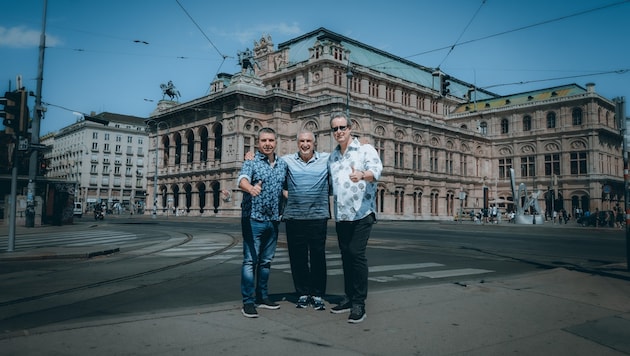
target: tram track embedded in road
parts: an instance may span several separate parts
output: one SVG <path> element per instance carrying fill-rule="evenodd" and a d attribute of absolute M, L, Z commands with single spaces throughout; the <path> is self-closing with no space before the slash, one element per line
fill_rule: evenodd
<path fill-rule="evenodd" d="M 231 242 L 225 246 L 216 250 L 203 254 L 198 255 L 191 258 L 148 270 L 130 274 L 118 277 L 72 287 L 20 298 L 2 302 L 0 302 L 0 307 L 4 307 L 28 302 L 75 292 L 83 291 L 121 282 L 145 276 L 162 272 L 187 265 L 212 257 L 219 255 L 231 249 L 239 243 L 239 237 L 229 234 L 224 234 L 231 237 Z M 153 250 L 149 252 L 131 256 L 128 258 L 135 258 L 143 256 L 147 256 L 176 247 L 184 245 L 194 239 L 193 235 L 185 233 L 186 237 L 182 242 L 157 250 Z"/>

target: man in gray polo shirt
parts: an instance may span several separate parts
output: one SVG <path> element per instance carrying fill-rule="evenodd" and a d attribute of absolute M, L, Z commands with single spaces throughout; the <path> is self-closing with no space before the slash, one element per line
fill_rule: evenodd
<path fill-rule="evenodd" d="M 309 131 L 303 131 L 298 134 L 297 142 L 298 152 L 281 157 L 288 164 L 287 183 L 288 198 L 283 215 L 286 225 L 286 230 L 291 269 L 295 289 L 298 296 L 297 308 L 305 308 L 311 305 L 317 310 L 325 310 L 324 298 L 327 281 L 327 273 L 325 251 L 325 246 L 327 231 L 327 222 L 330 217 L 328 169 L 327 165 L 329 154 L 315 151 L 315 138 L 313 133 Z"/>

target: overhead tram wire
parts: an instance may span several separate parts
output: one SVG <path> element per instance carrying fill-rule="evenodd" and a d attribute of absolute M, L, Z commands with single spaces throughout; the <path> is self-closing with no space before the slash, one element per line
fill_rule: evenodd
<path fill-rule="evenodd" d="M 448 57 L 451 54 L 455 47 L 459 45 L 459 42 L 464 34 L 472 23 L 483 6 L 486 2 L 486 0 L 482 0 L 481 4 L 473 15 L 468 23 L 462 31 L 459 36 L 455 42 L 450 48 L 448 52 L 443 59 L 436 68 L 440 68 L 441 66 Z"/>
<path fill-rule="evenodd" d="M 571 14 L 543 21 L 529 25 L 524 26 L 509 30 L 504 31 L 486 36 L 462 42 L 458 44 L 459 46 L 472 43 L 491 38 L 527 29 L 563 20 L 570 18 L 613 7 L 629 3 L 630 0 L 624 0 L 617 2 L 586 10 L 581 11 Z M 409 58 L 426 54 L 451 48 L 449 46 L 443 47 L 427 51 L 411 55 L 403 58 Z"/>
<path fill-rule="evenodd" d="M 466 41 L 455 44 L 459 46 L 472 43 L 499 36 L 543 25 L 594 12 L 630 3 L 630 0 L 623 0 L 617 2 L 608 4 L 559 17 L 524 26 L 513 29 Z M 444 50 L 453 48 L 455 45 L 432 49 L 400 58 L 406 59 Z M 619 69 L 605 72 L 581 75 L 582 77 L 615 73 L 622 74 L 626 72 L 626 69 Z M 396 61 L 395 60 L 391 60 L 376 64 L 369 67 L 374 69 L 385 68 L 383 65 Z M 519 84 L 523 84 L 527 82 L 519 82 L 521 83 L 500 84 L 489 86 L 485 88 Z M 554 78 L 556 79 L 538 80 L 536 82 L 560 79 L 563 78 Z M 576 78 L 580 76 L 572 76 Z"/>
<path fill-rule="evenodd" d="M 550 78 L 548 79 L 542 79 L 525 81 L 509 83 L 490 85 L 485 87 L 481 87 L 481 89 L 488 89 L 496 87 L 504 86 L 517 85 L 521 85 L 533 83 L 550 81 L 570 79 L 584 77 L 604 75 L 611 74 L 624 74 L 630 72 L 630 69 L 620 69 L 618 70 L 614 70 L 599 72 L 588 74 L 582 74 L 570 76 Z"/>
<path fill-rule="evenodd" d="M 222 53 L 215 45 L 195 20 L 190 14 L 184 7 L 179 0 L 175 0 L 180 7 L 188 17 L 198 29 L 206 39 L 222 58 L 222 61 L 217 70 L 215 74 L 215 78 L 217 76 L 223 64 L 227 58 L 231 58 L 231 57 Z"/>

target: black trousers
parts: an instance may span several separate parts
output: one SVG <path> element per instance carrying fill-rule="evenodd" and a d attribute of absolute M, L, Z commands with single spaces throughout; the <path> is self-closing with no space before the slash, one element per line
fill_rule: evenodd
<path fill-rule="evenodd" d="M 321 297 L 325 295 L 327 280 L 327 270 L 326 263 L 325 248 L 327 229 L 327 219 L 319 219 L 315 220 L 286 220 L 286 230 L 288 247 L 291 269 L 295 290 L 298 296 L 307 295 Z"/>
<path fill-rule="evenodd" d="M 344 290 L 347 298 L 351 301 L 353 305 L 359 305 L 364 306 L 368 290 L 368 268 L 366 254 L 367 243 L 375 220 L 374 214 L 370 214 L 364 218 L 356 221 L 336 223 L 336 230 L 338 237 L 338 242 L 341 254 L 344 274 Z"/>

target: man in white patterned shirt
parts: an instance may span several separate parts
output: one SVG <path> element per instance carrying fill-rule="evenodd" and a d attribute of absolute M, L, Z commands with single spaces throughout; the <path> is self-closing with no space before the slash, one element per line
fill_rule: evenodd
<path fill-rule="evenodd" d="M 331 313 L 342 313 L 350 311 L 348 322 L 353 323 L 362 322 L 365 318 L 365 301 L 367 297 L 368 281 L 368 268 L 366 254 L 367 243 L 374 221 L 375 223 L 377 181 L 380 177 L 383 167 L 379 156 L 374 147 L 368 144 L 361 144 L 358 139 L 351 137 L 351 123 L 344 113 L 333 113 L 330 123 L 333 135 L 339 145 L 334 150 L 329 157 L 328 166 L 331 182 L 334 201 L 334 211 L 339 248 L 341 252 L 344 275 L 344 285 L 345 299 L 331 309 Z"/>

